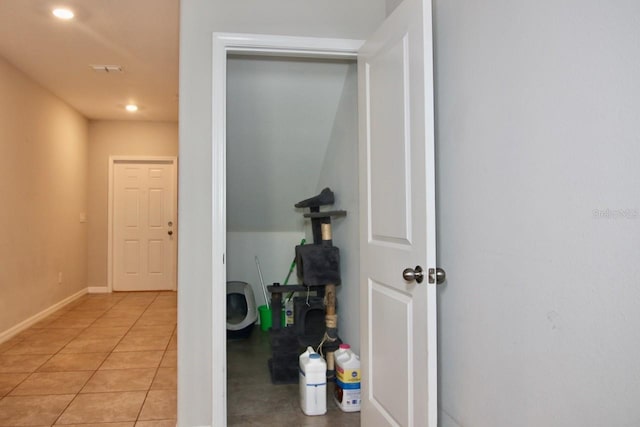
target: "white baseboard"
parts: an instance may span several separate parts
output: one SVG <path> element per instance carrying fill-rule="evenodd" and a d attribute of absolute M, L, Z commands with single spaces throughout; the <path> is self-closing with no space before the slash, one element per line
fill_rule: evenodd
<path fill-rule="evenodd" d="M 34 315 L 12 327 L 0 333 L 0 343 L 4 342 L 31 326 L 52 313 L 77 299 L 81 297 L 87 293 L 87 288 L 83 289 Z"/>
<path fill-rule="evenodd" d="M 87 288 L 89 294 L 96 294 L 109 293 L 108 287 L 104 286 L 105 287 L 96 287 L 92 286 Z"/>

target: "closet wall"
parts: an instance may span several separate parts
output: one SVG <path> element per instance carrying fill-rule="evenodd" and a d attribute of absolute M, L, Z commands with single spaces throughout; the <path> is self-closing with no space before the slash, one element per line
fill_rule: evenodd
<path fill-rule="evenodd" d="M 255 264 L 255 256 L 259 257 L 266 284 L 284 281 L 294 255 L 294 248 L 305 236 L 309 242 L 310 222 L 303 219 L 303 210 L 293 208 L 296 202 L 316 194 L 324 187 L 330 186 L 336 194 L 335 208 L 350 210 L 347 218 L 337 220 L 334 236 L 343 256 L 342 270 L 345 282 L 353 288 L 353 292 L 339 291 L 340 307 L 352 314 L 356 322 L 344 327 L 350 331 L 350 341 L 357 341 L 357 299 L 357 282 L 352 277 L 357 271 L 357 214 L 354 209 L 357 203 L 357 140 L 356 81 L 355 64 L 350 62 L 295 58 L 232 56 L 228 60 L 227 149 L 227 280 L 241 280 L 252 284 L 258 305 L 265 303 Z M 288 283 L 298 283 L 294 273 Z"/>

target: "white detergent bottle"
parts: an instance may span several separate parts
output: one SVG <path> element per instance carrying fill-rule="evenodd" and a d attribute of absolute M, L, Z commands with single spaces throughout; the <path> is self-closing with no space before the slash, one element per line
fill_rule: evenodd
<path fill-rule="evenodd" d="M 360 411 L 361 401 L 361 387 L 360 364 L 359 358 L 350 348 L 349 344 L 341 344 L 338 349 L 334 354 L 336 369 L 336 384 L 334 390 L 334 400 L 339 408 L 346 412 L 353 412 Z"/>
<path fill-rule="evenodd" d="M 299 356 L 299 378 L 300 400 L 301 408 L 305 415 L 322 415 L 326 413 L 326 363 L 324 359 L 309 346 L 306 351 Z"/>

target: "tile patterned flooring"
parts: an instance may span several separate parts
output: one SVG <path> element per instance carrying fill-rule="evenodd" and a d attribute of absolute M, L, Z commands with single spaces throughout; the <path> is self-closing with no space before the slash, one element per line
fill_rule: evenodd
<path fill-rule="evenodd" d="M 96 426 L 112 427 L 157 426 L 176 426 L 176 294 L 172 292 L 143 292 L 86 295 L 61 309 L 4 343 L 0 344 L 0 426 Z"/>
<path fill-rule="evenodd" d="M 176 329 L 176 294 L 172 292 L 143 292 L 86 295 L 59 310 L 25 331 L 0 345 L 0 427 L 34 426 L 97 427 L 176 427 L 177 346 Z M 270 350 L 268 334 L 257 327 L 249 339 L 228 341 L 228 426 L 357 426 L 361 423 L 359 413 L 343 413 L 328 396 L 326 416 L 307 417 L 300 411 L 298 385 L 271 385 L 267 366 Z"/>

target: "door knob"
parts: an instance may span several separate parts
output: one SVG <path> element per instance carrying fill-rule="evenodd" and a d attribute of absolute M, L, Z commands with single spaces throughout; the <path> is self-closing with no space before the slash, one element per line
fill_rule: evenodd
<path fill-rule="evenodd" d="M 412 282 L 415 281 L 420 284 L 423 280 L 423 270 L 420 266 L 416 266 L 415 269 L 409 268 L 404 269 L 402 273 L 403 279 L 408 282 Z"/>
<path fill-rule="evenodd" d="M 440 268 L 430 268 L 428 273 L 429 277 L 429 283 L 431 283 L 442 284 L 446 279 L 446 273 L 444 269 Z"/>
<path fill-rule="evenodd" d="M 168 233 L 169 236 L 172 236 L 173 235 L 173 231 L 171 230 L 169 230 Z"/>

